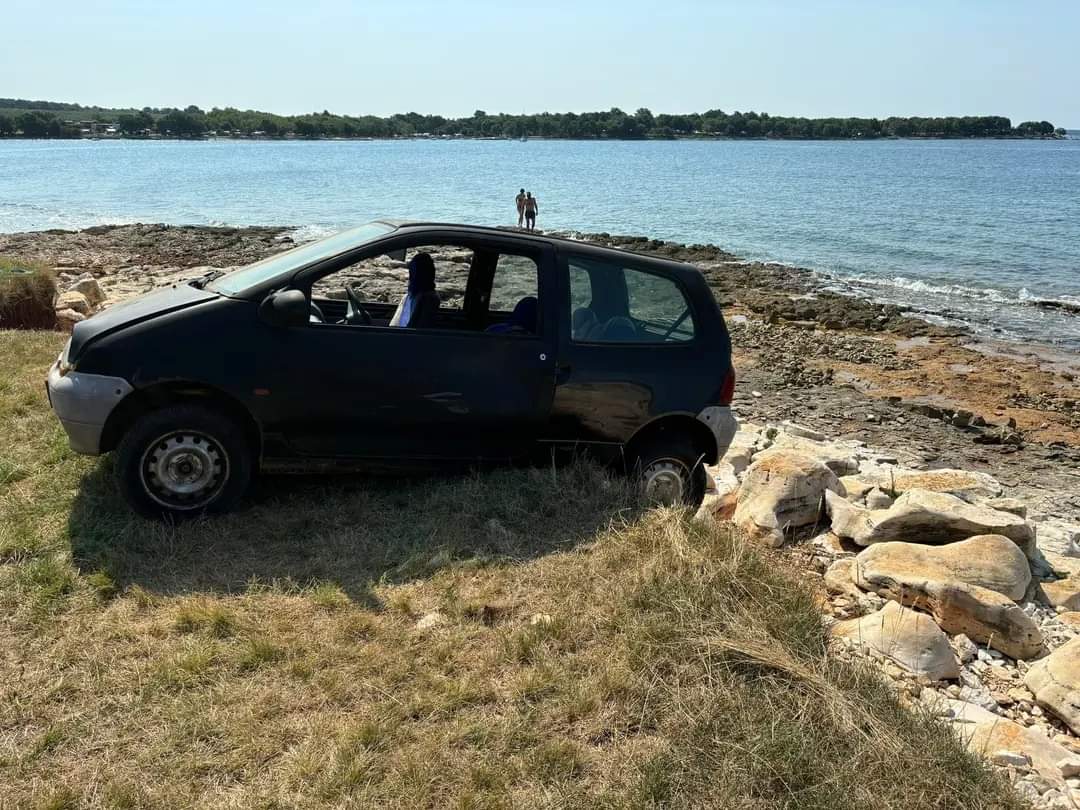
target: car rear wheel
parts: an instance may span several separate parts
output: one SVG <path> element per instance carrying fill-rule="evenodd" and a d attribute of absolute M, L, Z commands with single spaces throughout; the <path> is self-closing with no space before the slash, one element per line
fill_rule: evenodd
<path fill-rule="evenodd" d="M 138 512 L 147 517 L 183 520 L 209 512 L 224 512 L 234 505 L 247 489 L 252 473 L 251 449 L 241 427 L 219 412 L 201 405 L 179 404 L 144 414 L 126 433 L 118 448 L 116 470 L 119 489 L 126 501 Z"/>
<path fill-rule="evenodd" d="M 666 441 L 650 443 L 637 454 L 634 461 L 634 471 L 644 497 L 649 501 L 666 505 L 687 505 L 697 508 L 703 501 L 707 482 L 704 462 L 690 441 L 672 438 Z"/>

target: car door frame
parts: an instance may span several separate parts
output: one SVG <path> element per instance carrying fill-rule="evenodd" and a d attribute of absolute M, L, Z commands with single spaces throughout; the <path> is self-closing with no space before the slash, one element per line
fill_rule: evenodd
<path fill-rule="evenodd" d="M 533 434 L 522 441 L 521 453 L 528 452 L 540 438 L 549 417 L 555 386 L 555 351 L 559 341 L 557 313 L 560 293 L 556 269 L 555 248 L 547 241 L 479 234 L 456 229 L 428 229 L 407 229 L 389 234 L 386 238 L 296 271 L 282 289 L 300 289 L 310 301 L 312 288 L 315 282 L 362 260 L 425 245 L 445 245 L 473 249 L 481 248 L 497 252 L 532 257 L 537 265 L 537 291 L 540 304 L 539 336 L 510 335 L 441 328 L 403 330 L 399 327 L 350 325 L 330 323 L 289 327 L 293 329 L 346 330 L 363 330 L 368 333 L 393 334 L 395 339 L 413 342 L 433 338 L 452 336 L 464 341 L 515 341 L 510 346 L 523 346 L 525 340 L 536 349 L 535 368 L 541 372 L 541 389 L 547 389 L 537 406 L 543 410 L 534 420 Z M 426 460 L 482 459 L 453 452 L 436 452 Z M 402 463 L 413 465 L 419 457 L 411 455 L 402 457 Z"/>

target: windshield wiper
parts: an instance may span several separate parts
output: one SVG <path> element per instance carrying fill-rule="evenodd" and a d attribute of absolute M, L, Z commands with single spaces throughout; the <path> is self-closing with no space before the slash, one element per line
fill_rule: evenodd
<path fill-rule="evenodd" d="M 192 286 L 198 289 L 203 289 L 207 283 L 209 283 L 225 274 L 225 270 L 214 269 L 199 277 L 188 282 L 190 286 Z"/>

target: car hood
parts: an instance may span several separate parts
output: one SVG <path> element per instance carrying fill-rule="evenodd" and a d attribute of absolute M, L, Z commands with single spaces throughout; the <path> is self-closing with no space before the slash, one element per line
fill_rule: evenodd
<path fill-rule="evenodd" d="M 217 293 L 196 288 L 188 284 L 178 284 L 154 291 L 110 307 L 74 325 L 68 356 L 74 361 L 89 341 L 122 328 L 220 297 Z"/>

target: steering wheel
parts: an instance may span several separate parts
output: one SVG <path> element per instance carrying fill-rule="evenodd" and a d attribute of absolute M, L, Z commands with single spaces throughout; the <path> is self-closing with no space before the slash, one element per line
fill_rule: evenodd
<path fill-rule="evenodd" d="M 350 281 L 345 283 L 345 289 L 348 301 L 346 312 L 345 323 L 353 325 L 372 325 L 372 319 L 370 315 L 363 306 L 360 298 L 360 294 L 357 289 L 357 282 Z"/>
<path fill-rule="evenodd" d="M 324 323 L 325 321 L 325 317 L 319 307 L 313 302 L 310 305 L 309 322 Z"/>

